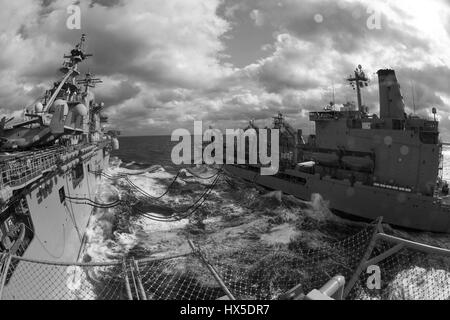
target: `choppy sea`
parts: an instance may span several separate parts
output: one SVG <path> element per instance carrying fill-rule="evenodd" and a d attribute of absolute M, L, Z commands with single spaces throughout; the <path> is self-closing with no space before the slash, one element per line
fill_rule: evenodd
<path fill-rule="evenodd" d="M 278 192 L 270 192 L 255 185 L 237 180 L 220 179 L 200 210 L 203 219 L 201 227 L 193 227 L 190 219 L 173 222 L 162 222 L 151 220 L 135 212 L 131 208 L 123 206 L 110 209 L 96 209 L 87 231 L 87 242 L 84 254 L 84 262 L 106 262 L 133 257 L 137 259 L 150 256 L 161 256 L 184 253 L 190 250 L 186 239 L 187 235 L 200 233 L 217 241 L 250 241 L 263 242 L 269 245 L 288 245 L 292 239 L 301 237 L 310 248 L 317 248 L 335 241 L 343 240 L 357 232 L 354 223 L 335 216 L 328 210 L 326 202 L 319 195 L 308 201 L 302 201 Z M 157 197 L 165 193 L 177 173 L 182 168 L 173 165 L 170 158 L 172 148 L 175 144 L 166 135 L 152 137 L 120 137 L 120 150 L 112 154 L 111 165 L 107 171 L 109 175 L 129 174 L 128 178 L 137 186 L 153 197 Z M 191 205 L 201 196 L 212 180 L 196 178 L 187 172 L 183 172 L 170 191 L 155 204 L 150 201 L 141 199 L 140 209 L 150 214 L 163 215 L 171 215 L 173 211 Z M 105 178 L 102 183 L 96 196 L 98 201 L 108 202 L 129 197 L 133 191 L 123 179 L 110 180 Z M 394 230 L 397 235 L 433 245 L 450 248 L 450 237 L 446 235 L 400 230 Z M 318 226 L 324 226 L 323 230 L 317 229 L 302 230 L 298 221 L 304 219 L 316 221 Z M 450 147 L 444 150 L 444 179 L 450 180 Z M 195 169 L 198 176 L 208 177 L 213 176 L 217 169 L 207 167 L 199 167 Z M 226 222 L 235 221 L 232 225 Z"/>

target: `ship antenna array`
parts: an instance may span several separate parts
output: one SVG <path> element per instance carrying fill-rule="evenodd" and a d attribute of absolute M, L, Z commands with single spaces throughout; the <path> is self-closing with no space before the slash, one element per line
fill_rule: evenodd
<path fill-rule="evenodd" d="M 415 87 L 413 82 L 412 87 L 412 93 L 413 109 L 413 113 L 415 116 L 416 111 L 415 98 Z"/>
<path fill-rule="evenodd" d="M 361 88 L 366 87 L 368 86 L 370 81 L 363 70 L 361 65 L 360 65 L 356 68 L 354 72 L 354 76 L 350 75 L 347 79 L 350 83 L 354 91 L 355 89 L 357 93 L 358 110 L 361 112 L 365 112 L 363 109 L 362 105 L 362 101 Z"/>
<path fill-rule="evenodd" d="M 88 72 L 85 77 L 84 79 L 78 80 L 77 79 L 77 84 L 80 84 L 84 86 L 85 88 L 85 92 L 89 91 L 88 90 L 88 88 L 94 88 L 96 84 L 103 83 L 103 81 L 102 80 L 98 78 L 94 78 L 95 74 L 94 76 L 92 73 Z"/>
<path fill-rule="evenodd" d="M 70 60 L 65 62 L 63 67 L 61 70 L 65 75 L 59 85 L 53 93 L 49 100 L 46 102 L 45 111 L 49 110 L 48 109 L 53 103 L 64 85 L 71 77 L 74 78 L 79 75 L 78 68 L 78 64 L 83 61 L 87 58 L 93 56 L 92 54 L 85 54 L 84 49 L 86 40 L 86 36 L 87 35 L 83 34 L 80 41 L 71 52 L 70 55 L 64 55 L 64 58 Z"/>
<path fill-rule="evenodd" d="M 333 106 L 336 104 L 335 99 L 335 85 L 333 80 L 332 85 L 332 102 Z"/>

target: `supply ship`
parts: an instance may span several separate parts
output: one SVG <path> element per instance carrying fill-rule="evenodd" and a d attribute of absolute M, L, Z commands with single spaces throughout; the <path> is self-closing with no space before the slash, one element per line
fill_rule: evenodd
<path fill-rule="evenodd" d="M 425 231 L 446 233 L 450 232 L 450 207 L 448 199 L 448 183 L 442 180 L 442 144 L 439 138 L 438 123 L 436 119 L 436 108 L 431 109 L 434 116 L 432 120 L 405 114 L 405 105 L 395 71 L 390 69 L 378 71 L 380 114 L 369 114 L 368 108 L 363 105 L 361 91 L 368 86 L 369 81 L 360 65 L 348 79 L 357 94 L 357 106 L 347 103 L 340 110 L 336 110 L 332 103 L 321 111 L 309 112 L 309 120 L 315 123 L 315 134 L 304 136 L 302 130 L 295 130 L 285 120 L 281 114 L 274 118 L 273 129 L 280 129 L 280 168 L 277 174 L 272 176 L 260 175 L 260 165 L 243 164 L 239 165 L 227 165 L 226 169 L 233 174 L 273 190 L 279 190 L 305 200 L 310 200 L 313 194 L 320 194 L 329 204 L 330 209 L 338 213 L 371 220 L 381 216 L 386 223 L 405 228 Z M 252 122 L 250 127 L 259 130 Z"/>
<path fill-rule="evenodd" d="M 85 232 L 93 207 L 78 203 L 67 201 L 67 197 L 93 197 L 100 177 L 94 174 L 108 166 L 111 149 L 118 148 L 117 132 L 105 133 L 106 117 L 102 115 L 103 103 L 96 103 L 94 94 L 91 90 L 100 80 L 89 73 L 80 78 L 79 65 L 93 55 L 85 53 L 86 39 L 84 34 L 81 40 L 69 54 L 64 56 L 64 61 L 60 70 L 63 74 L 62 79 L 54 83 L 53 88 L 49 90 L 30 107 L 25 110 L 23 122 L 13 123 L 12 119 L 2 118 L 0 126 L 0 209 L 0 252 L 29 259 L 57 262 L 76 262 L 79 258 L 85 237 Z"/>

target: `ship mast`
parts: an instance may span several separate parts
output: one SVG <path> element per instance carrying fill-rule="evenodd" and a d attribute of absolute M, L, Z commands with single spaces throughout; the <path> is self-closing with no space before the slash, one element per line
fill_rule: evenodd
<path fill-rule="evenodd" d="M 80 41 L 76 46 L 71 52 L 70 55 L 63 55 L 66 60 L 60 70 L 65 75 L 63 79 L 54 91 L 52 95 L 49 100 L 47 100 L 43 111 L 47 111 L 53 103 L 63 87 L 72 76 L 72 80 L 80 74 L 78 70 L 78 64 L 85 60 L 87 58 L 92 56 L 92 54 L 85 54 L 84 49 L 87 35 L 83 34 Z"/>
<path fill-rule="evenodd" d="M 355 68 L 354 75 L 354 76 L 350 75 L 347 81 L 349 81 L 353 88 L 357 93 L 357 97 L 358 109 L 361 113 L 365 113 L 365 110 L 363 110 L 362 101 L 361 88 L 369 86 L 368 85 L 369 80 L 366 76 L 363 70 L 361 65 L 360 64 L 356 70 Z"/>
<path fill-rule="evenodd" d="M 90 88 L 94 88 L 96 84 L 103 83 L 103 81 L 102 80 L 98 78 L 94 78 L 95 75 L 89 72 L 88 72 L 85 77 L 86 78 L 77 81 L 77 84 L 82 85 L 83 85 L 85 89 L 85 93 L 88 93 L 89 89 Z"/>

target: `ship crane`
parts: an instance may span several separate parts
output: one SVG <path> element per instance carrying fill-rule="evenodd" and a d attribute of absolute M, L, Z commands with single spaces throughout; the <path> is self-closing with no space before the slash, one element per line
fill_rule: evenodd
<path fill-rule="evenodd" d="M 361 88 L 366 87 L 368 86 L 370 81 L 363 70 L 361 65 L 360 65 L 356 68 L 354 72 L 354 76 L 350 75 L 347 79 L 350 83 L 352 87 L 357 93 L 357 97 L 358 109 L 361 113 L 365 113 L 365 110 L 363 109 L 362 100 Z"/>

